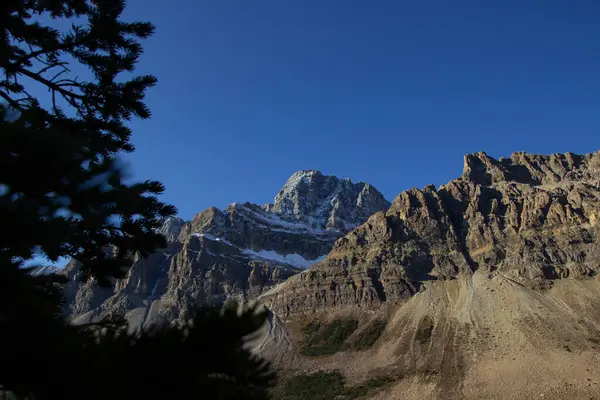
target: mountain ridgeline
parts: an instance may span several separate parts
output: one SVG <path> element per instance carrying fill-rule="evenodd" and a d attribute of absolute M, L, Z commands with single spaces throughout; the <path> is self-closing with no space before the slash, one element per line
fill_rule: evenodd
<path fill-rule="evenodd" d="M 600 214 L 600 152 L 583 156 L 570 153 L 545 156 L 515 153 L 498 161 L 482 152 L 465 156 L 463 176 L 437 188 L 432 185 L 406 191 L 397 196 L 388 210 L 376 213 L 367 222 L 336 242 L 326 260 L 304 274 L 294 277 L 272 294 L 266 294 L 263 298 L 276 312 L 289 313 L 349 305 L 369 306 L 406 299 L 416 294 L 426 281 L 455 279 L 462 274 L 470 274 L 477 270 L 504 275 L 529 286 L 543 288 L 560 278 L 590 278 L 600 273 L 600 249 L 598 241 Z"/>
<path fill-rule="evenodd" d="M 78 279 L 80 272 L 79 263 L 73 262 L 66 267 L 65 272 L 69 278 L 66 290 L 68 312 L 76 323 L 91 322 L 108 315 L 119 314 L 126 316 L 133 329 L 143 329 L 155 324 L 170 323 L 186 320 L 191 306 L 200 304 L 221 306 L 228 298 L 254 299 L 269 289 L 324 258 L 336 240 L 365 221 L 373 213 L 386 210 L 391 204 L 371 185 L 324 175 L 317 171 L 307 170 L 294 173 L 276 196 L 273 204 L 262 205 L 233 203 L 224 211 L 211 207 L 199 213 L 189 222 L 175 217 L 167 219 L 159 230 L 168 240 L 168 246 L 145 259 L 136 259 L 126 278 L 115 281 L 110 288 L 101 287 L 92 281 L 81 284 Z"/>

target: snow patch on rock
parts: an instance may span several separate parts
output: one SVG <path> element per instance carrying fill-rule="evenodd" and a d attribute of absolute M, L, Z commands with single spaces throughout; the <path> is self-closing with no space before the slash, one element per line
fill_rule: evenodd
<path fill-rule="evenodd" d="M 245 249 L 241 252 L 253 258 L 263 259 L 280 263 L 291 265 L 296 267 L 305 269 L 316 263 L 324 260 L 327 255 L 323 255 L 313 260 L 308 260 L 300 255 L 295 253 L 291 254 L 282 255 L 272 250 L 262 250 L 257 252 L 249 249 Z"/>
<path fill-rule="evenodd" d="M 191 235 L 197 237 L 226 244 L 235 248 L 241 252 L 241 253 L 254 259 L 261 259 L 289 265 L 299 268 L 305 269 L 317 262 L 324 260 L 326 256 L 326 254 L 319 257 L 313 260 L 308 260 L 302 256 L 296 253 L 288 254 L 280 254 L 272 250 L 263 250 L 257 251 L 250 249 L 243 249 L 236 246 L 224 238 L 213 236 L 215 235 L 204 233 L 195 233 Z M 208 254 L 215 256 L 217 255 L 207 250 Z"/>

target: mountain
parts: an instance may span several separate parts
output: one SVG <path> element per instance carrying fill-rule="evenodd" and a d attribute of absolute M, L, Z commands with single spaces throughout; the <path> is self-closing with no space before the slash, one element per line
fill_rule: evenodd
<path fill-rule="evenodd" d="M 331 398 L 400 399 L 600 399 L 600 152 L 583 155 L 568 153 L 547 156 L 519 153 L 497 160 L 483 153 L 465 155 L 463 175 L 445 185 L 402 191 L 390 205 L 373 187 L 323 175 L 313 170 L 294 173 L 270 205 L 232 204 L 224 211 L 209 207 L 187 222 L 177 219 L 166 220 L 160 231 L 169 239 L 169 245 L 146 260 L 136 260 L 126 278 L 105 289 L 77 282 L 78 264 L 72 263 L 65 271 L 71 279 L 65 290 L 74 322 L 86 322 L 110 313 L 124 313 L 137 330 L 153 324 L 183 320 L 191 303 L 220 305 L 230 296 L 262 302 L 271 311 L 262 336 L 252 344 L 256 352 L 272 360 L 282 379 L 275 398 L 305 398 L 304 388 L 311 387 L 311 393 L 331 393 Z"/>
<path fill-rule="evenodd" d="M 500 274 L 533 287 L 547 287 L 552 281 L 563 277 L 586 278 L 599 273 L 600 252 L 595 238 L 600 214 L 600 157 L 598 153 L 581 156 L 573 154 L 543 156 L 515 153 L 509 158 L 496 160 L 482 153 L 465 156 L 463 176 L 437 188 L 433 186 L 405 191 L 395 198 L 387 212 L 376 213 L 364 224 L 337 242 L 324 262 L 307 272 L 292 279 L 270 300 L 278 310 L 300 311 L 352 304 L 367 306 L 406 299 L 416 294 L 426 281 L 455 279 L 462 274 L 471 274 L 475 271 Z M 322 282 L 331 280 L 336 284 L 324 289 Z M 311 285 L 317 275 L 319 288 Z"/>
<path fill-rule="evenodd" d="M 275 362 L 286 375 L 302 375 L 302 381 L 317 384 L 324 371 L 341 374 L 349 385 L 343 394 L 358 388 L 374 399 L 528 399 L 600 398 L 600 152 L 583 155 L 568 153 L 547 156 L 519 153 L 497 160 L 482 152 L 465 156 L 462 176 L 442 186 L 408 190 L 398 195 L 388 210 L 379 212 L 337 241 L 325 259 L 261 295 L 260 299 L 272 312 L 267 331 L 255 348 Z"/>
<path fill-rule="evenodd" d="M 221 305 L 228 298 L 253 299 L 278 284 L 324 258 L 336 240 L 365 221 L 373 213 L 386 210 L 390 204 L 375 188 L 365 182 L 354 183 L 348 179 L 341 179 L 312 170 L 304 170 L 292 175 L 275 198 L 273 204 L 262 205 L 233 203 L 224 211 L 212 207 L 200 212 L 189 222 L 175 217 L 165 220 L 159 231 L 167 238 L 168 246 L 146 259 L 135 259 L 127 277 L 117 281 L 109 288 L 100 287 L 94 282 L 79 283 L 80 266 L 74 261 L 64 269 L 70 280 L 66 287 L 67 311 L 76 323 L 88 322 L 115 313 L 124 314 L 135 329 L 142 329 L 154 324 L 177 322 L 187 318 L 189 307 L 195 304 Z"/>

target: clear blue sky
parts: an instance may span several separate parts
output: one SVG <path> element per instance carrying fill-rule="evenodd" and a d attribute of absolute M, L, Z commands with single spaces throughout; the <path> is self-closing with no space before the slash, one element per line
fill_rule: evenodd
<path fill-rule="evenodd" d="M 130 158 L 136 178 L 157 178 L 166 184 L 165 200 L 176 205 L 186 220 L 212 204 L 221 208 L 233 201 L 270 202 L 290 174 L 299 169 L 318 169 L 325 173 L 370 182 L 391 199 L 405 189 L 446 182 L 461 174 L 463 154 L 480 150 L 497 157 L 519 151 L 546 153 L 570 151 L 584 153 L 600 149 L 600 0 L 503 0 L 429 1 L 225 0 L 185 1 L 129 0 L 126 18 L 153 21 L 158 32 L 148 41 L 138 71 L 157 75 L 159 83 L 147 96 L 153 115 L 151 120 L 133 123 L 136 152 Z"/>

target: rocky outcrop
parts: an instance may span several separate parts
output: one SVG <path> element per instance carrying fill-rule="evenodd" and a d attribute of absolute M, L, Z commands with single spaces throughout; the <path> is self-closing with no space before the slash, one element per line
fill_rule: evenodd
<path fill-rule="evenodd" d="M 163 223 L 159 230 L 159 231 L 166 239 L 167 243 L 171 243 L 176 241 L 179 237 L 181 231 L 185 223 L 183 219 L 176 217 L 169 217 L 163 221 Z"/>
<path fill-rule="evenodd" d="M 331 176 L 324 176 L 320 172 L 312 170 L 303 170 L 292 175 L 275 198 L 274 204 L 265 206 L 266 210 L 303 222 L 313 228 L 324 229 L 350 230 L 365 220 L 375 212 L 386 209 L 390 205 L 381 194 L 369 184 L 362 182 L 354 185 L 350 179 L 341 179 Z"/>
<path fill-rule="evenodd" d="M 600 151 L 592 154 L 578 155 L 570 153 L 547 156 L 519 153 L 497 160 L 481 152 L 465 156 L 463 173 L 461 177 L 437 188 L 428 186 L 420 190 L 412 189 L 398 195 L 387 212 L 379 212 L 369 218 L 367 222 L 337 241 L 326 259 L 261 296 L 261 300 L 277 313 L 285 314 L 352 305 L 365 307 L 407 299 L 420 290 L 425 281 L 448 280 L 477 271 L 500 274 L 530 287 L 548 288 L 556 278 L 584 279 L 600 273 L 599 219 L 600 215 Z"/>
<path fill-rule="evenodd" d="M 201 212 L 188 222 L 175 218 L 166 219 L 159 231 L 167 238 L 168 246 L 146 259 L 136 259 L 125 278 L 114 282 L 111 288 L 102 288 L 92 281 L 79 283 L 79 265 L 73 261 L 64 271 L 70 279 L 65 289 L 68 302 L 68 312 L 75 322 L 89 322 L 107 315 L 120 314 L 127 318 L 134 329 L 141 329 L 156 324 L 177 322 L 187 318 L 190 307 L 197 304 L 220 305 L 228 298 L 253 299 L 325 257 L 337 239 L 378 211 L 386 210 L 390 205 L 376 189 L 365 183 L 353 183 L 349 180 L 323 175 L 316 171 L 299 171 L 290 178 L 276 197 L 274 203 L 261 206 L 248 203 L 234 203 L 224 210 L 211 207 Z"/>

